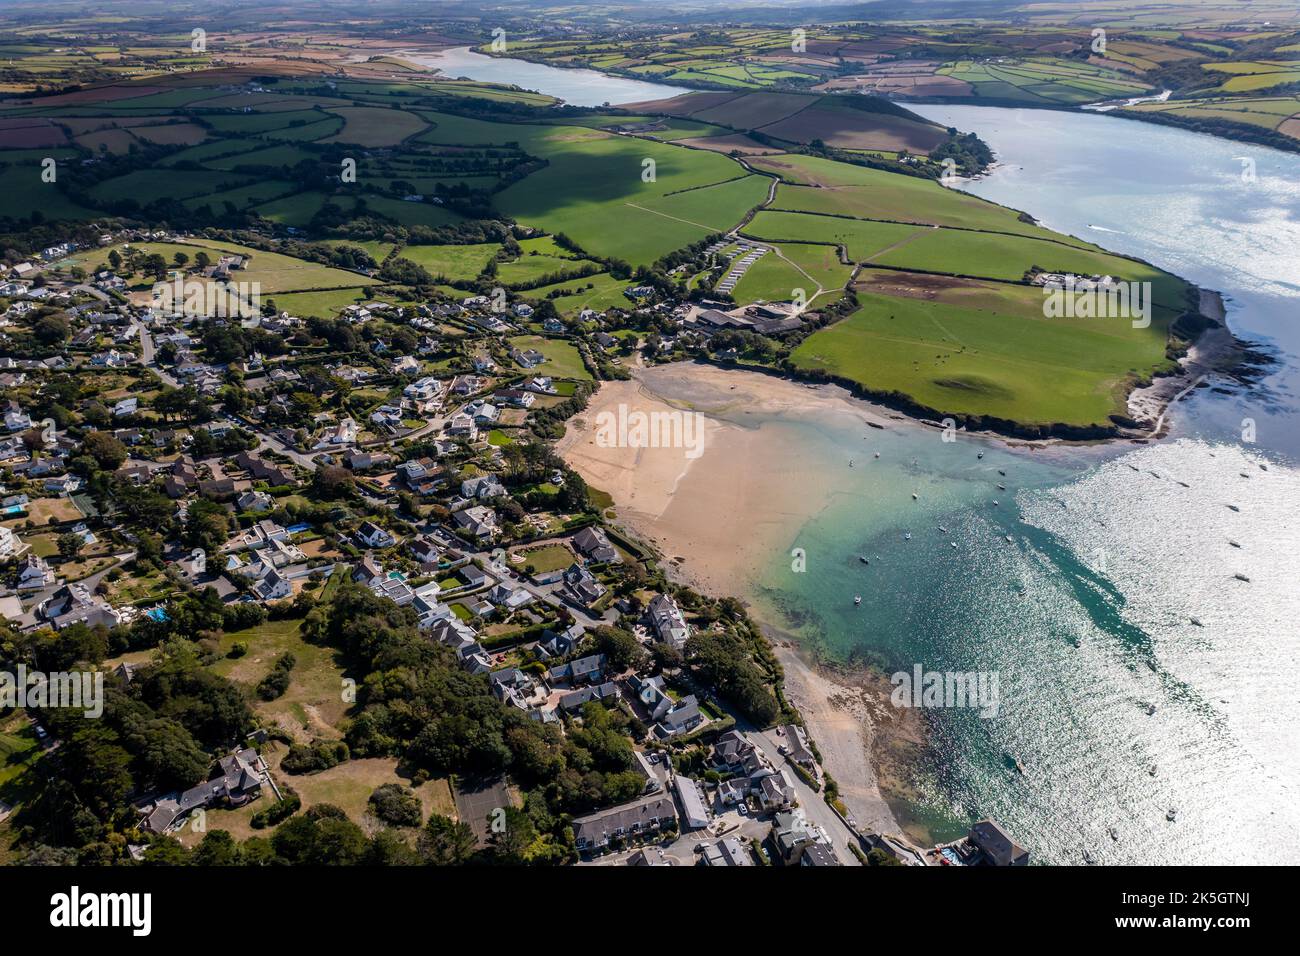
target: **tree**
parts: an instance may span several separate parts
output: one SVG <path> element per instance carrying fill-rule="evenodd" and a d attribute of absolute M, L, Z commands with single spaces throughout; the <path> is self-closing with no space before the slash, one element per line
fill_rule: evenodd
<path fill-rule="evenodd" d="M 107 432 L 92 431 L 85 436 L 82 443 L 84 452 L 94 458 L 102 470 L 112 471 L 120 467 L 127 460 L 128 452 L 124 444 Z"/>
<path fill-rule="evenodd" d="M 313 490 L 321 498 L 325 500 L 334 500 L 351 496 L 355 488 L 355 484 L 352 474 L 345 468 L 335 465 L 328 465 L 318 469 L 313 478 Z"/>
<path fill-rule="evenodd" d="M 70 329 L 67 319 L 59 315 L 50 315 L 38 320 L 32 332 L 37 340 L 41 345 L 52 346 L 60 344 L 67 339 Z"/>
<path fill-rule="evenodd" d="M 243 861 L 240 847 L 228 831 L 222 830 L 214 830 L 207 833 L 191 855 L 190 861 L 193 865 L 206 866 L 229 866 L 238 865 Z"/>
<path fill-rule="evenodd" d="M 422 815 L 422 806 L 418 797 L 410 788 L 394 783 L 380 785 L 370 796 L 369 805 L 372 812 L 384 822 L 397 826 L 419 826 Z"/>
<path fill-rule="evenodd" d="M 422 859 L 429 865 L 443 866 L 464 864 L 473 856 L 476 846 L 476 840 L 472 829 L 469 825 L 438 814 L 432 814 L 426 824 L 418 842 L 418 851 Z"/>
<path fill-rule="evenodd" d="M 84 546 L 85 542 L 81 535 L 74 532 L 68 532 L 58 536 L 57 541 L 58 552 L 63 559 L 70 560 L 76 556 Z"/>
<path fill-rule="evenodd" d="M 623 670 L 631 666 L 639 668 L 645 663 L 648 654 L 632 633 L 624 629 L 602 625 L 595 628 L 593 632 L 597 652 L 606 654 L 609 661 L 617 670 Z"/>

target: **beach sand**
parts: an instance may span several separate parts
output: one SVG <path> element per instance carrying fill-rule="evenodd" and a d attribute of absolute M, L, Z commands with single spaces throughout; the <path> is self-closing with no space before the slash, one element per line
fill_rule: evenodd
<path fill-rule="evenodd" d="M 849 469 L 831 474 L 812 463 L 823 459 L 799 451 L 807 435 L 789 424 L 809 416 L 845 415 L 864 427 L 865 419 L 892 424 L 893 415 L 873 410 L 834 386 L 808 387 L 777 377 L 693 363 L 681 363 L 637 371 L 638 380 L 604 383 L 584 412 L 572 419 L 556 450 L 593 486 L 613 496 L 618 522 L 663 553 L 672 578 L 710 595 L 746 597 L 760 565 L 771 561 L 774 548 L 788 551 L 814 506 L 849 484 Z M 768 622 L 759 621 L 773 639 L 784 668 L 786 690 L 802 714 L 845 803 L 861 828 L 892 833 L 902 832 L 882 794 L 878 774 L 888 776 L 895 757 L 919 731 L 913 724 L 886 739 L 876 732 L 877 726 L 902 727 L 876 677 L 836 673 L 807 659 Z M 636 412 L 698 411 L 704 414 L 703 453 L 692 459 L 683 448 L 608 447 L 596 440 L 602 414 L 618 415 L 620 405 L 625 415 Z M 755 428 L 742 424 L 752 414 Z"/>

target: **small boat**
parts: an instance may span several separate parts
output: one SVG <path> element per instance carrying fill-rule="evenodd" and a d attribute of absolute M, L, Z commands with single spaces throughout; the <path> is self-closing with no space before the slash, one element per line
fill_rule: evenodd
<path fill-rule="evenodd" d="M 1267 465 L 1263 463 L 1259 463 L 1259 467 L 1261 470 L 1268 471 L 1268 469 Z"/>
<path fill-rule="evenodd" d="M 859 555 L 859 561 L 864 564 L 868 565 L 870 564 L 870 560 L 867 556 L 863 555 Z"/>
<path fill-rule="evenodd" d="M 1006 474 L 1004 470 L 1000 469 L 998 469 L 998 474 L 1001 476 L 1005 477 Z"/>
<path fill-rule="evenodd" d="M 1005 540 L 1009 543 L 1013 543 L 1013 539 L 1011 535 L 1010 536 L 1009 534 L 1004 536 Z"/>
<path fill-rule="evenodd" d="M 912 493 L 911 497 L 912 497 L 913 500 L 918 500 L 918 496 L 919 497 L 917 493 Z"/>
<path fill-rule="evenodd" d="M 1177 809 L 1171 808 L 1166 815 L 1166 819 L 1170 822 L 1176 822 L 1177 814 Z"/>
<path fill-rule="evenodd" d="M 1111 827 L 1108 829 L 1108 833 L 1113 841 L 1118 842 L 1119 840 L 1119 835 L 1118 831 L 1115 827 Z"/>
<path fill-rule="evenodd" d="M 1204 626 L 1201 620 L 1197 617 L 1194 616 L 1190 618 L 1190 623 L 1195 626 L 1202 627 Z"/>
<path fill-rule="evenodd" d="M 1016 770 L 1022 775 L 1028 774 L 1023 762 L 1019 758 L 1015 758 L 1014 763 Z"/>
<path fill-rule="evenodd" d="M 1232 547 L 1240 549 L 1242 547 L 1239 543 L 1234 540 L 1229 540 L 1228 544 L 1229 543 Z"/>
<path fill-rule="evenodd" d="M 849 466 L 851 469 L 854 465 L 854 462 L 851 458 L 849 462 Z"/>
<path fill-rule="evenodd" d="M 859 606 L 861 604 L 862 600 L 861 596 L 855 596 L 854 601 L 855 606 Z"/>
<path fill-rule="evenodd" d="M 908 532 L 904 534 L 904 540 L 911 540 L 913 535 L 909 532 Z"/>
<path fill-rule="evenodd" d="M 984 457 L 984 453 L 980 451 L 977 455 L 977 459 L 981 459 Z"/>
<path fill-rule="evenodd" d="M 1153 764 L 1148 771 L 1150 776 L 1155 777 L 1157 774 L 1158 766 Z"/>
<path fill-rule="evenodd" d="M 943 526 L 937 526 L 940 531 L 940 532 L 945 534 L 949 533 L 947 528 Z"/>
<path fill-rule="evenodd" d="M 957 543 L 955 542 L 950 542 L 951 547 L 955 549 L 957 548 Z"/>
<path fill-rule="evenodd" d="M 1148 716 L 1154 715 L 1158 707 L 1153 703 L 1148 706 L 1147 711 Z"/>
<path fill-rule="evenodd" d="M 1227 507 L 1231 510 L 1235 512 L 1240 512 L 1240 508 L 1234 504 L 1228 504 Z"/>
<path fill-rule="evenodd" d="M 1244 574 L 1240 573 L 1237 573 L 1233 576 L 1238 580 L 1249 583 L 1250 582 L 1250 578 Z"/>
<path fill-rule="evenodd" d="M 1006 490 L 1006 486 L 998 482 L 997 487 L 998 489 L 1004 491 Z"/>
<path fill-rule="evenodd" d="M 1085 849 L 1082 854 L 1085 864 L 1092 865 L 1096 862 L 1089 852 Z"/>
<path fill-rule="evenodd" d="M 997 506 L 999 505 L 999 501 L 997 499 L 993 499 L 992 502 L 993 506 Z"/>
<path fill-rule="evenodd" d="M 1239 472 L 1240 476 L 1244 478 L 1249 478 L 1251 477 L 1248 473 L 1244 472 Z"/>
<path fill-rule="evenodd" d="M 875 458 L 880 458 L 880 453 L 878 452 L 877 451 L 874 455 Z"/>

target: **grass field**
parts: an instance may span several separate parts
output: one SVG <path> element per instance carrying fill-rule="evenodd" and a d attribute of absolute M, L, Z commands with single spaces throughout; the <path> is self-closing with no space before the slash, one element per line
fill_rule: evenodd
<path fill-rule="evenodd" d="M 859 310 L 848 318 L 813 334 L 795 350 L 791 357 L 797 368 L 823 371 L 864 384 L 877 392 L 900 392 L 942 413 L 985 415 L 1034 424 L 1104 425 L 1110 414 L 1122 412 L 1128 384 L 1168 365 L 1164 352 L 1170 313 L 1159 313 L 1148 329 L 1136 329 L 1128 319 L 1045 319 L 1042 289 L 998 283 L 918 277 L 866 270 L 858 287 Z"/>
<path fill-rule="evenodd" d="M 1084 247 L 1088 244 L 1023 221 L 1016 211 L 940 185 L 932 180 L 898 175 L 874 169 L 832 162 L 815 157 L 791 154 L 753 159 L 753 165 L 794 181 L 781 183 L 770 209 L 812 212 L 859 218 L 953 226 L 1068 241 Z"/>
<path fill-rule="evenodd" d="M 766 194 L 766 180 L 748 175 L 733 160 L 720 155 L 573 127 L 540 128 L 527 139 L 525 148 L 544 151 L 550 164 L 496 196 L 497 206 L 520 221 L 569 236 L 585 250 L 645 265 L 666 253 L 735 225 Z M 653 160 L 654 182 L 645 182 L 646 160 Z"/>
<path fill-rule="evenodd" d="M 548 376 L 566 379 L 591 380 L 591 375 L 586 369 L 576 347 L 568 342 L 554 339 L 547 339 L 540 336 L 526 335 L 512 337 L 509 341 L 511 347 L 523 350 L 532 349 L 542 353 L 547 358 L 544 362 L 530 370 L 530 374 Z"/>
<path fill-rule="evenodd" d="M 424 267 L 432 276 L 442 281 L 470 280 L 478 276 L 500 248 L 499 244 L 491 243 L 445 246 L 404 246 L 398 256 Z"/>
<path fill-rule="evenodd" d="M 343 673 L 334 650 L 304 642 L 299 633 L 300 619 L 266 621 L 255 628 L 223 635 L 221 650 L 226 653 L 236 642 L 247 645 L 248 652 L 240 658 L 223 658 L 212 665 L 212 670 L 252 690 L 272 668 L 276 659 L 285 652 L 291 652 L 296 658 L 288 690 L 279 699 L 268 702 L 253 697 L 253 707 L 263 721 L 279 727 L 302 741 L 316 737 L 342 737 L 340 726 L 349 705 L 344 702 L 341 692 Z"/>
<path fill-rule="evenodd" d="M 776 241 L 785 240 L 845 246 L 849 259 L 855 261 L 863 261 L 899 243 L 928 230 L 928 227 L 796 213 L 763 210 L 743 230 L 745 235 L 758 239 Z"/>
<path fill-rule="evenodd" d="M 552 300 L 557 310 L 565 315 L 577 314 L 585 309 L 602 310 L 615 307 L 626 307 L 629 301 L 623 293 L 631 283 L 627 280 L 618 279 L 605 272 L 595 275 L 530 290 L 520 294 L 525 298 L 535 301 L 549 297 L 550 292 L 572 290 L 567 294 L 556 296 Z"/>

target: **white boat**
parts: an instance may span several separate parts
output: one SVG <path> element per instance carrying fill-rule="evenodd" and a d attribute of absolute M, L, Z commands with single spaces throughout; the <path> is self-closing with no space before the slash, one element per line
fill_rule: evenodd
<path fill-rule="evenodd" d="M 911 540 L 913 535 L 909 532 L 908 532 L 904 534 L 904 539 L 907 540 Z"/>
<path fill-rule="evenodd" d="M 862 600 L 861 596 L 855 596 L 854 601 L 855 607 L 861 604 Z"/>

